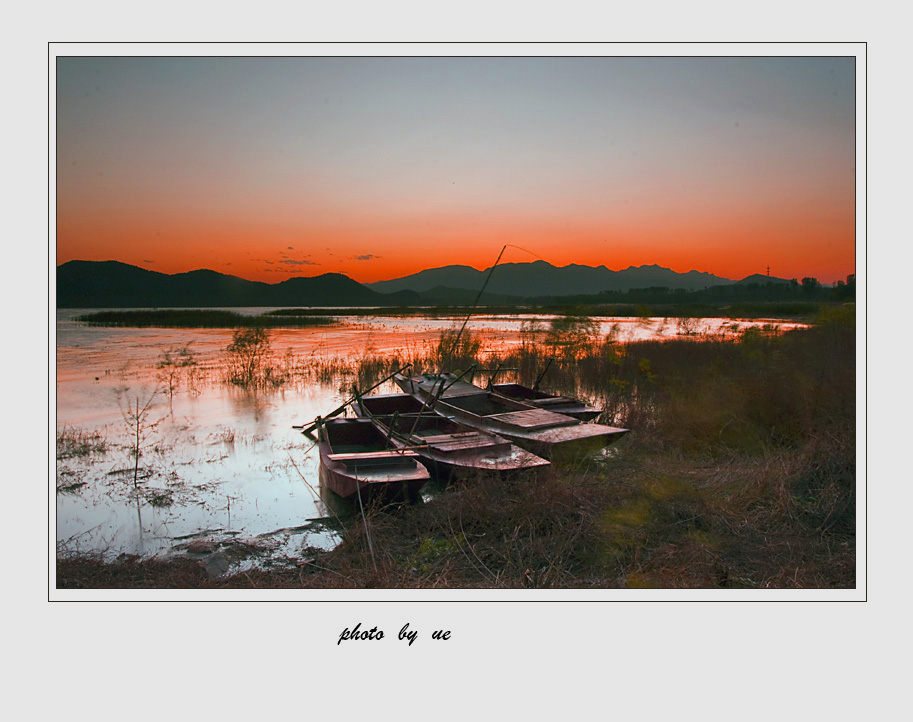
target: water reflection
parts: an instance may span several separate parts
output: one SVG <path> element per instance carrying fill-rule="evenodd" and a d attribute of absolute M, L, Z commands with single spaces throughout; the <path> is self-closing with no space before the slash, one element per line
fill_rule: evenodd
<path fill-rule="evenodd" d="M 134 551 L 134 554 L 141 556 L 145 556 L 145 547 L 143 541 L 143 527 L 140 498 L 138 494 L 136 497 L 137 525 L 137 530 L 136 543 Z"/>
<path fill-rule="evenodd" d="M 267 401 L 263 392 L 235 389 L 231 397 L 233 416 L 248 418 L 256 424 L 264 421 L 264 417 L 270 405 Z"/>

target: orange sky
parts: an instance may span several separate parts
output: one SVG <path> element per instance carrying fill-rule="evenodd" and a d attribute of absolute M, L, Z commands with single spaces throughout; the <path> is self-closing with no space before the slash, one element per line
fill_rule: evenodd
<path fill-rule="evenodd" d="M 58 61 L 57 188 L 57 260 L 117 260 L 169 274 L 205 267 L 253 280 L 278 282 L 291 276 L 341 272 L 363 283 L 387 279 L 450 263 L 488 268 L 506 243 L 529 250 L 508 249 L 502 260 L 605 265 L 612 269 L 655 263 L 682 272 L 695 269 L 738 280 L 755 272 L 790 278 L 811 275 L 828 284 L 855 272 L 855 109 L 852 59 L 578 59 L 421 59 L 290 59 L 266 63 L 245 59 L 73 59 Z"/>

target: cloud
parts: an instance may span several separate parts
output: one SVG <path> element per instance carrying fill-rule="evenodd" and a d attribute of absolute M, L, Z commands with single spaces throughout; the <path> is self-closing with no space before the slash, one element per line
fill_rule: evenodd
<path fill-rule="evenodd" d="M 143 259 L 143 262 L 151 264 L 154 264 L 155 262 L 155 261 L 148 259 Z"/>
<path fill-rule="evenodd" d="M 308 260 L 297 260 L 290 259 L 279 262 L 282 264 L 285 265 L 320 265 L 314 261 Z"/>
<path fill-rule="evenodd" d="M 354 256 L 355 260 L 365 261 L 382 258 L 374 254 L 361 254 L 363 255 Z"/>

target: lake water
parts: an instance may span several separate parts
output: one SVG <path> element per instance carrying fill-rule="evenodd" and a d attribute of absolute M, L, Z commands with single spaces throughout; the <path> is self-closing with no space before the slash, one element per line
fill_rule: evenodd
<path fill-rule="evenodd" d="M 136 329 L 89 327 L 73 319 L 88 310 L 57 311 L 56 338 L 56 426 L 58 438 L 87 442 L 79 447 L 57 446 L 56 481 L 56 528 L 58 552 L 89 551 L 113 555 L 191 554 L 210 559 L 215 548 L 232 550 L 231 562 L 242 566 L 307 555 L 307 547 L 331 548 L 340 540 L 333 516 L 339 512 L 331 497 L 321 498 L 318 481 L 318 455 L 312 441 L 293 427 L 330 412 L 344 400 L 345 379 L 293 374 L 289 382 L 276 390 L 248 392 L 221 381 L 226 347 L 232 340 L 232 329 Z M 418 355 L 434 347 L 441 331 L 461 324 L 463 317 L 394 317 L 378 315 L 339 317 L 333 325 L 271 331 L 271 346 L 278 363 L 355 361 L 368 350 L 380 354 L 396 351 Z M 785 330 L 802 324 L 724 319 L 697 319 L 690 323 L 666 319 L 598 318 L 601 333 L 614 333 L 619 342 L 733 330 L 773 323 Z M 523 323 L 552 320 L 553 316 L 497 316 L 474 315 L 467 328 L 483 339 L 483 349 L 499 350 L 518 343 Z M 185 347 L 192 351 L 196 364 L 191 375 L 182 373 L 171 396 L 163 388 L 158 367 L 166 350 Z M 133 432 L 125 418 L 129 410 L 152 400 L 141 426 L 140 482 L 134 487 Z M 231 309 L 253 315 L 269 309 Z M 390 382 L 380 392 L 398 391 Z"/>

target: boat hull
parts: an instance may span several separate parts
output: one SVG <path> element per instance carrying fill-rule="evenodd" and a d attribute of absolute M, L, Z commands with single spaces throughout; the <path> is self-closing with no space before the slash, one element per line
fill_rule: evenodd
<path fill-rule="evenodd" d="M 321 424 L 318 433 L 318 444 L 320 457 L 320 481 L 329 490 L 343 498 L 355 496 L 370 497 L 381 495 L 414 497 L 431 476 L 427 469 L 413 452 L 400 450 L 388 443 L 371 422 L 361 419 L 333 419 Z"/>
<path fill-rule="evenodd" d="M 397 499 L 412 500 L 418 496 L 422 488 L 430 477 L 430 472 L 422 479 L 395 477 L 381 478 L 376 475 L 365 474 L 360 476 L 332 469 L 321 465 L 319 475 L 320 482 L 327 490 L 344 499 L 348 499 L 360 497 L 364 500 L 380 498 L 391 500 Z"/>

